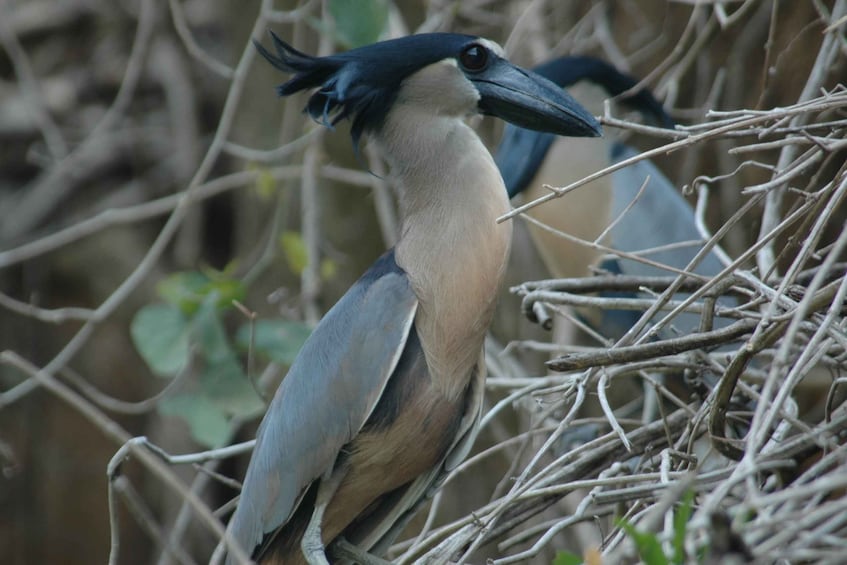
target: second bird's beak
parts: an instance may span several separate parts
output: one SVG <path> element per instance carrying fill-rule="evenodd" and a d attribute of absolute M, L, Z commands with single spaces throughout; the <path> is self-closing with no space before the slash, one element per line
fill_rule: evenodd
<path fill-rule="evenodd" d="M 477 106 L 483 114 L 493 115 L 522 128 L 566 136 L 594 137 L 601 135 L 600 125 L 592 115 L 561 88 L 539 75 L 516 66 L 504 59 L 499 58 L 483 71 L 468 77 L 475 86 L 481 96 Z"/>

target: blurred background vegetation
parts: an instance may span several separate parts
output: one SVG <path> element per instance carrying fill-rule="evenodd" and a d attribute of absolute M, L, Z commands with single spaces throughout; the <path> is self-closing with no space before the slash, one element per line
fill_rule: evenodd
<path fill-rule="evenodd" d="M 8 0 L 0 6 L 0 403 L 0 560 L 8 564 L 106 562 L 111 548 L 106 466 L 128 436 L 142 436 L 174 455 L 252 439 L 264 406 L 311 327 L 394 238 L 396 226 L 392 194 L 377 174 L 385 168 L 368 149 L 357 161 L 343 123 L 329 136 L 302 116 L 303 97 L 282 103 L 272 88 L 284 78 L 256 57 L 249 39 L 265 40 L 269 27 L 306 53 L 326 53 L 417 31 L 453 31 L 481 35 L 501 42 L 514 62 L 529 66 L 561 54 L 593 54 L 644 80 L 681 124 L 705 122 L 709 110 L 767 109 L 796 104 L 815 65 L 832 11 L 843 10 L 843 2 L 819 0 L 672 1 L 668 0 L 334 0 L 295 2 L 206 2 L 199 0 Z M 119 563 L 204 562 L 217 542 L 163 478 L 132 459 L 122 466 Z M 722 137 L 654 161 L 680 188 L 702 175 L 728 175 L 713 190 L 708 216 L 713 232 L 746 201 L 741 188 L 770 180 L 772 171 L 759 167 L 738 168 L 745 157 L 728 153 L 735 141 Z M 202 464 L 168 466 L 168 472 L 191 488 L 214 510 L 238 492 L 212 474 L 242 477 L 247 455 Z M 442 521 L 461 516 L 484 504 L 516 454 L 493 459 L 448 489 Z M 500 343 L 551 338 L 522 317 L 519 300 L 504 289 L 493 334 Z M 525 237 L 517 237 L 509 285 L 547 276 Z M 735 257 L 756 241 L 759 225 L 755 220 L 732 228 L 721 244 Z M 501 415 L 479 444 L 482 448 L 511 437 L 526 418 L 517 411 Z M 830 90 L 845 77 L 844 19 L 836 28 L 840 53 L 820 80 Z M 518 358 L 520 377 L 544 375 L 543 355 L 525 348 Z M 495 146 L 502 126 L 486 119 L 477 125 L 489 147 Z M 843 205 L 822 239 L 830 243 L 843 228 Z M 657 147 L 663 140 L 632 134 L 631 143 L 642 148 Z M 471 562 L 498 555 L 497 547 L 486 547 Z M 762 150 L 754 157 L 772 163 L 774 151 Z M 844 149 L 828 166 L 837 170 L 844 162 Z M 777 249 L 797 243 L 782 237 Z M 823 402 L 825 386 L 810 404 Z M 169 536 L 176 550 L 164 551 Z M 490 405 L 504 395 L 494 390 Z"/>

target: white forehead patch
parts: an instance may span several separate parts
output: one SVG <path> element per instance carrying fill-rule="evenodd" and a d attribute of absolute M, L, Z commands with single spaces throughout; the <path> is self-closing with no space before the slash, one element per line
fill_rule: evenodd
<path fill-rule="evenodd" d="M 503 48 L 497 43 L 488 39 L 480 38 L 476 41 L 490 50 L 499 57 L 505 58 L 505 53 Z"/>

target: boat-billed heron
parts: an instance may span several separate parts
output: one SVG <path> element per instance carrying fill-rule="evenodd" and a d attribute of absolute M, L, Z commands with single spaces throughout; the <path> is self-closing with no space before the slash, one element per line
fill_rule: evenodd
<path fill-rule="evenodd" d="M 563 197 L 551 200 L 529 211 L 529 215 L 551 227 L 592 242 L 615 221 L 602 243 L 610 248 L 629 253 L 645 252 L 641 256 L 677 269 L 684 269 L 701 248 L 693 210 L 678 190 L 652 162 L 642 160 Z M 495 157 L 511 198 L 522 193 L 528 202 L 547 193 L 543 185 L 565 186 L 603 168 L 636 155 L 637 151 L 609 137 L 597 140 L 569 140 L 507 124 Z M 604 93 L 590 93 L 599 103 L 605 96 L 618 97 L 620 103 L 639 112 L 652 123 L 671 128 L 674 123 L 649 90 L 642 88 L 630 93 L 638 81 L 600 59 L 584 56 L 565 56 L 535 67 L 534 71 L 562 87 L 599 87 Z M 544 263 L 552 276 L 562 278 L 585 276 L 602 260 L 603 252 L 568 240 L 530 223 L 529 230 Z M 597 324 L 600 333 L 610 338 L 619 339 L 638 319 L 641 313 L 629 311 L 608 311 Z M 615 257 L 602 262 L 602 267 L 610 272 L 646 276 L 668 275 L 672 272 L 626 258 Z M 692 270 L 700 275 L 714 276 L 723 268 L 716 255 L 710 253 Z M 683 333 L 696 330 L 700 316 L 684 313 L 674 318 L 674 326 Z M 684 242 L 689 245 L 668 247 Z"/>
<path fill-rule="evenodd" d="M 280 97 L 315 88 L 304 110 L 326 127 L 348 117 L 354 144 L 366 133 L 390 165 L 390 179 L 397 189 L 403 227 L 397 245 L 381 257 L 325 315 L 301 350 L 274 397 L 261 424 L 230 531 L 247 552 L 263 563 L 326 563 L 323 547 L 341 536 L 364 551 L 381 552 L 443 475 L 461 461 L 471 446 L 480 413 L 485 371 L 482 348 L 510 245 L 511 226 L 494 220 L 509 209 L 504 183 L 491 155 L 463 118 L 475 114 L 490 114 L 527 128 L 560 135 L 599 136 L 599 123 L 560 88 L 538 75 L 510 64 L 497 44 L 474 36 L 440 33 L 403 37 L 320 58 L 301 53 L 272 34 L 276 56 L 257 44 L 258 51 L 278 69 L 294 76 L 277 88 Z"/>

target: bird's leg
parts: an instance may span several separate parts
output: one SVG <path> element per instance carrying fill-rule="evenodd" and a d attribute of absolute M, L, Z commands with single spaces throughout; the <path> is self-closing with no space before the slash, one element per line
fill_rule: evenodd
<path fill-rule="evenodd" d="M 301 549 L 307 562 L 311 565 L 329 565 L 324 550 L 321 531 L 324 512 L 346 474 L 342 466 L 335 469 L 330 469 L 320 480 L 315 502 L 315 507 L 308 525 L 301 540 Z"/>
<path fill-rule="evenodd" d="M 333 557 L 340 560 L 347 559 L 355 563 L 362 565 L 390 565 L 390 562 L 367 552 L 343 538 L 339 537 L 332 543 L 331 550 Z"/>

